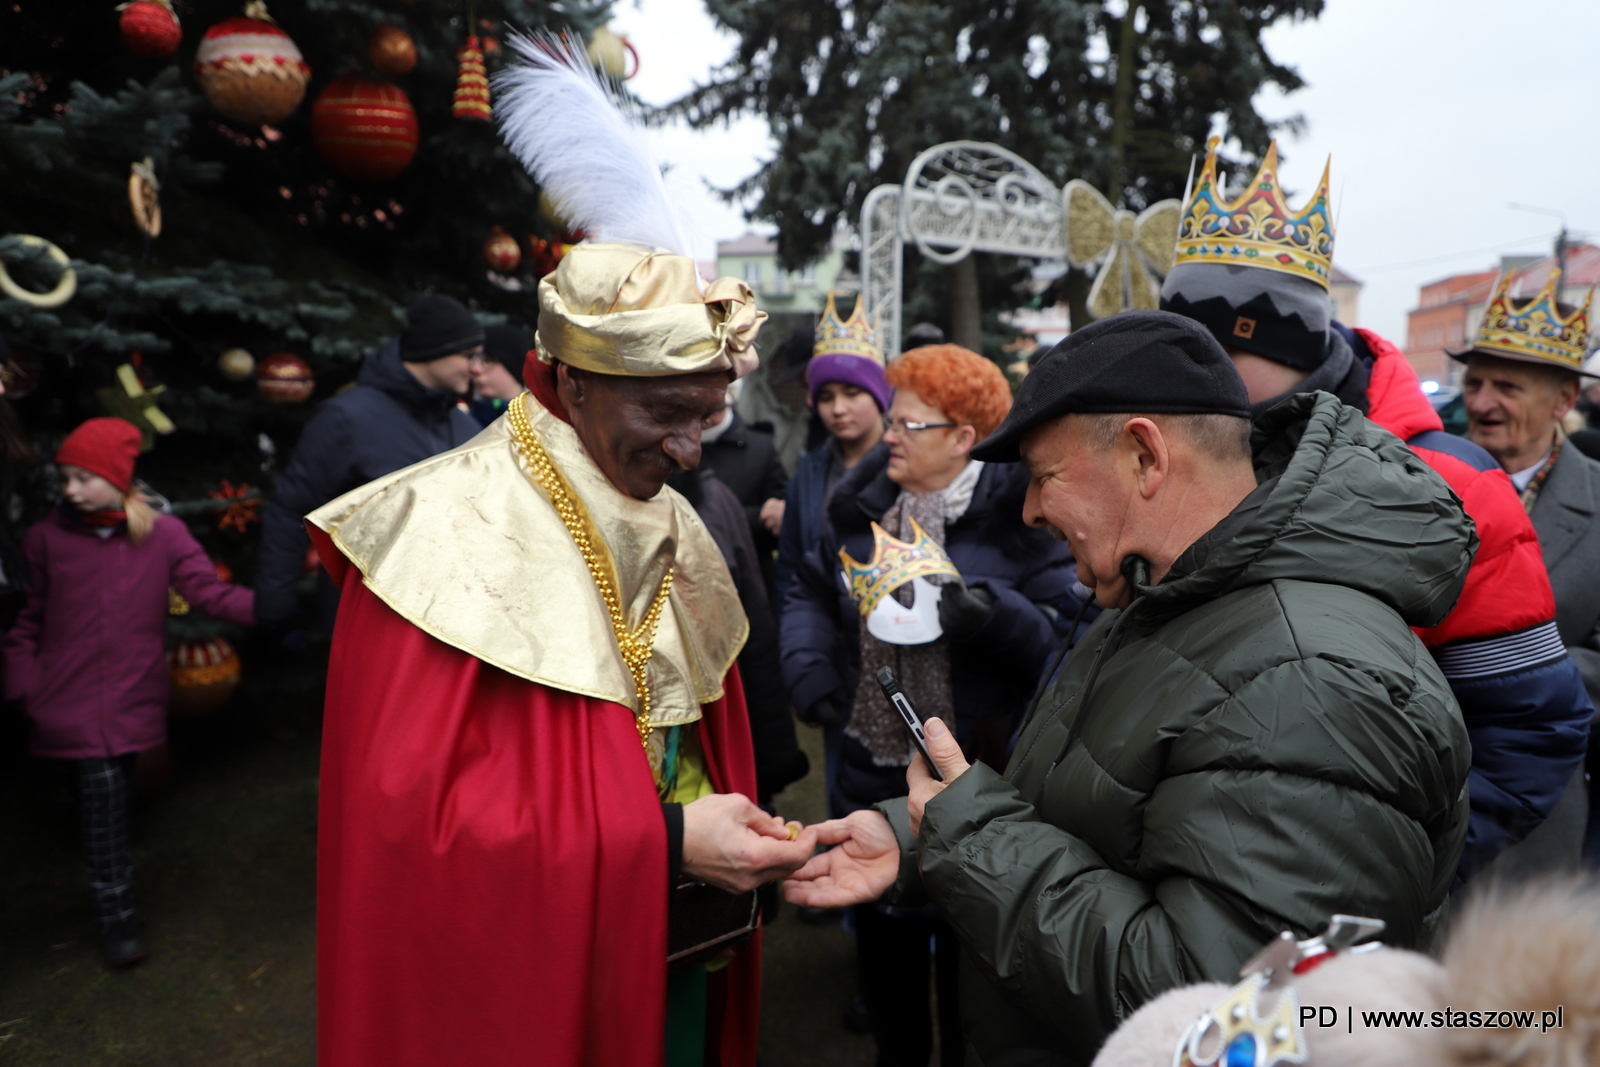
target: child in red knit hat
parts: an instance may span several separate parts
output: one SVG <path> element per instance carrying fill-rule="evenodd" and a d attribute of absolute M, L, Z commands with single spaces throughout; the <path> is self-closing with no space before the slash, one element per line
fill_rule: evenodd
<path fill-rule="evenodd" d="M 218 580 L 213 564 L 180 519 L 158 514 L 133 484 L 133 470 L 141 447 L 141 431 L 121 419 L 99 418 L 87 421 L 66 438 L 56 456 L 63 498 L 51 515 L 27 531 L 22 544 L 33 578 L 27 604 L 3 644 L 6 698 L 20 700 L 33 725 L 32 754 L 74 761 L 78 767 L 87 868 L 106 960 L 115 967 L 137 962 L 147 951 L 131 886 L 132 860 L 126 820 L 129 771 L 136 754 L 165 744 L 169 679 L 164 649 L 169 586 L 210 616 L 241 624 L 253 623 L 253 592 Z"/>

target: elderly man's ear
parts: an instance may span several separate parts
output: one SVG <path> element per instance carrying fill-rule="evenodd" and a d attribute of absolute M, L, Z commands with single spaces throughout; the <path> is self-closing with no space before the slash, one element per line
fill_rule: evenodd
<path fill-rule="evenodd" d="M 1148 501 L 1153 498 L 1170 471 L 1172 458 L 1168 440 L 1157 425 L 1148 418 L 1139 417 L 1128 420 L 1123 429 L 1125 443 L 1135 464 L 1135 484 L 1141 498 Z"/>

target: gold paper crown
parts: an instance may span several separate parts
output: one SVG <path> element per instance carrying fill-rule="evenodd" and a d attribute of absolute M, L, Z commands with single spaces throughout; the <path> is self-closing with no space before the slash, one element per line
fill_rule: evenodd
<path fill-rule="evenodd" d="M 872 523 L 874 550 L 870 564 L 863 565 L 854 560 L 843 547 L 839 551 L 852 598 L 856 601 L 863 617 L 867 616 L 887 594 L 915 578 L 943 574 L 959 579 L 961 575 L 944 549 L 930 538 L 916 521 L 912 519 L 913 540 L 909 543 L 890 536 L 878 523 Z"/>
<path fill-rule="evenodd" d="M 1284 272 L 1316 282 L 1326 289 L 1330 286 L 1334 237 L 1329 200 L 1329 167 L 1327 163 L 1310 202 L 1298 212 L 1289 209 L 1278 183 L 1278 152 L 1275 140 L 1271 143 L 1262 166 L 1241 197 L 1232 201 L 1226 200 L 1216 172 L 1216 153 L 1220 138 L 1210 138 L 1205 163 L 1181 220 L 1175 264 L 1198 263 L 1250 266 Z"/>
<path fill-rule="evenodd" d="M 841 320 L 835 306 L 835 293 L 829 290 L 825 312 L 816 326 L 813 357 L 832 354 L 842 354 L 868 358 L 882 367 L 885 363 L 883 354 L 875 342 L 875 332 L 864 313 L 864 298 L 859 297 L 849 320 Z"/>
<path fill-rule="evenodd" d="M 1589 334 L 1589 320 L 1594 291 L 1592 285 L 1582 305 L 1563 317 L 1557 300 L 1560 271 L 1552 269 L 1544 287 L 1530 300 L 1513 298 L 1509 293 L 1513 273 L 1508 272 L 1500 278 L 1485 311 L 1473 343 L 1468 350 L 1450 353 L 1462 359 L 1473 350 L 1517 360 L 1555 365 L 1575 372 L 1582 370 Z"/>

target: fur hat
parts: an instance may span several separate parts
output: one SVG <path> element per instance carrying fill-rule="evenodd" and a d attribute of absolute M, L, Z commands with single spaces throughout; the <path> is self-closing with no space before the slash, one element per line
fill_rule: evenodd
<path fill-rule="evenodd" d="M 1341 953 L 1287 983 L 1296 998 L 1307 1067 L 1556 1067 L 1600 1062 L 1600 892 L 1591 882 L 1560 880 L 1476 894 L 1454 923 L 1440 963 L 1418 953 L 1390 948 Z M 1191 1024 L 1229 995 L 1231 989 L 1216 982 L 1174 989 L 1147 1003 L 1110 1036 L 1094 1061 L 1094 1067 L 1173 1067 L 1175 1050 Z"/>

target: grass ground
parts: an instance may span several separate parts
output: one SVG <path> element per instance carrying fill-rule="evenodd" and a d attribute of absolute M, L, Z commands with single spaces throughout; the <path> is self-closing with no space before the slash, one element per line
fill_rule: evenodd
<path fill-rule="evenodd" d="M 135 815 L 136 886 L 147 917 L 151 957 L 133 970 L 111 973 L 100 964 L 79 853 L 75 785 L 70 766 L 23 756 L 24 735 L 13 720 L 0 727 L 0 1065 L 22 1067 L 206 1067 L 315 1064 L 314 863 L 319 711 L 314 698 L 283 690 L 237 703 L 208 718 L 173 724 L 171 779 Z M 802 926 L 788 908 L 767 932 L 761 1065 L 855 1067 L 872 1063 L 872 1040 L 842 1030 L 839 1012 L 853 989 L 853 947 L 837 925 Z M 812 821 L 822 816 L 820 738 L 801 728 L 815 771 L 779 799 L 784 816 Z"/>

